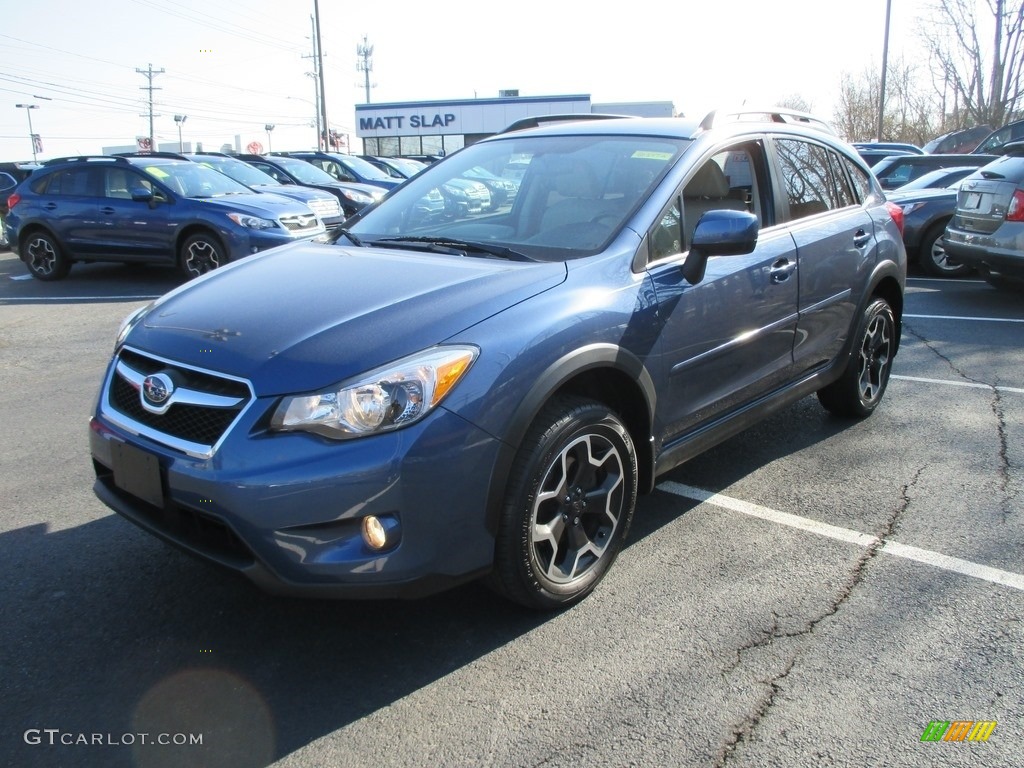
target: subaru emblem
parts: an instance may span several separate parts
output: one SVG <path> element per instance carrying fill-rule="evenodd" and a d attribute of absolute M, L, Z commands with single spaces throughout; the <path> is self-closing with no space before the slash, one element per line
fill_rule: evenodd
<path fill-rule="evenodd" d="M 157 408 L 161 407 L 169 400 L 175 389 L 174 384 L 170 377 L 162 373 L 146 376 L 142 384 L 143 405 L 148 405 Z"/>

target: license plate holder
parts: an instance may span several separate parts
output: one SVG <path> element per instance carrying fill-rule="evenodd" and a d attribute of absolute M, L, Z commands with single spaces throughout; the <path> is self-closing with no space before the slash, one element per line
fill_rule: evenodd
<path fill-rule="evenodd" d="M 164 493 L 159 461 L 155 455 L 150 454 L 124 442 L 113 441 L 111 446 L 113 476 L 115 485 L 130 494 L 158 508 L 164 508 Z"/>
<path fill-rule="evenodd" d="M 975 210 L 980 208 L 982 196 L 980 192 L 970 192 L 965 195 L 963 207 L 966 209 Z"/>

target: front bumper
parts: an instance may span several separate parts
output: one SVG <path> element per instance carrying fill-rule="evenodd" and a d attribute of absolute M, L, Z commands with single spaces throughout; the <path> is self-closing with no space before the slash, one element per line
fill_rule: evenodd
<path fill-rule="evenodd" d="M 480 576 L 490 568 L 494 549 L 494 533 L 487 528 L 485 506 L 499 442 L 441 407 L 411 428 L 369 438 L 336 442 L 302 433 L 270 434 L 262 427 L 277 398 L 257 399 L 209 458 L 189 456 L 111 423 L 99 413 L 91 420 L 90 445 L 96 476 L 94 491 L 104 503 L 145 530 L 195 555 L 240 573 L 270 593 L 312 597 L 369 598 L 419 597 Z M 388 544 L 376 552 L 362 539 L 362 520 L 368 515 L 378 516 L 388 530 Z M 150 502 L 140 497 L 146 485 L 137 475 L 152 473 Z"/>

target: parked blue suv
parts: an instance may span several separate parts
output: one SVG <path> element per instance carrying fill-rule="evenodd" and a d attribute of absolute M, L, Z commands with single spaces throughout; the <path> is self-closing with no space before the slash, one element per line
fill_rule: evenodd
<path fill-rule="evenodd" d="M 8 199 L 10 211 L 7 221 L 11 245 L 35 278 L 49 282 L 65 277 L 75 261 L 113 261 L 176 264 L 187 277 L 195 277 L 224 264 L 279 245 L 323 235 L 326 227 L 306 204 L 286 197 L 256 192 L 218 172 L 187 160 L 155 156 L 120 157 L 84 156 L 49 161 L 18 186 Z"/>
<path fill-rule="evenodd" d="M 131 314 L 120 330 L 90 427 L 98 498 L 144 529 L 194 554 L 240 572 L 272 592 L 317 596 L 410 598 L 482 576 L 501 595 L 533 608 L 554 609 L 580 600 L 597 586 L 624 545 L 638 494 L 651 491 L 658 476 L 798 399 L 815 392 L 825 409 L 844 417 L 867 417 L 882 400 L 899 342 L 906 268 L 899 207 L 886 203 L 876 180 L 849 145 L 780 111 L 757 123 L 626 118 L 567 122 L 508 132 L 482 140 L 432 165 L 336 231 L 329 246 L 293 244 L 218 270 Z M 425 205 L 440 186 L 514 163 L 525 168 L 512 205 L 490 212 Z"/>

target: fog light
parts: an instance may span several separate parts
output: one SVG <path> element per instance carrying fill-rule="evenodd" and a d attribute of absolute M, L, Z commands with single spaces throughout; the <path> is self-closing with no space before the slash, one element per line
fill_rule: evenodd
<path fill-rule="evenodd" d="M 378 550 L 382 549 L 387 543 L 387 535 L 384 527 L 381 522 L 376 516 L 371 515 L 364 518 L 362 524 L 362 534 L 365 542 L 371 549 Z"/>

